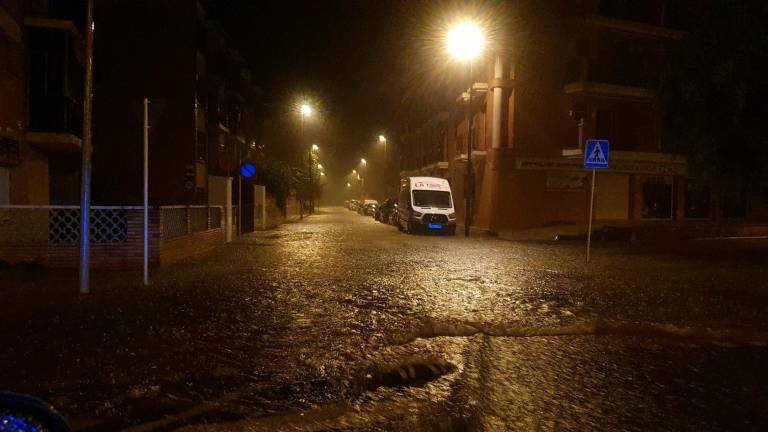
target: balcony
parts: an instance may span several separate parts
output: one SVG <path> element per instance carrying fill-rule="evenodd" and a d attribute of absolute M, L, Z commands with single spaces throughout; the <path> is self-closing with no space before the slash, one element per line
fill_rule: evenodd
<path fill-rule="evenodd" d="M 64 96 L 31 96 L 30 101 L 30 122 L 27 137 L 28 141 L 40 147 L 52 150 L 79 151 L 82 145 L 82 104 L 79 100 Z"/>
<path fill-rule="evenodd" d="M 587 81 L 567 83 L 564 87 L 564 93 L 571 95 L 583 95 L 612 98 L 642 102 L 649 102 L 654 100 L 656 96 L 655 91 L 647 88 Z"/>
<path fill-rule="evenodd" d="M 680 40 L 686 37 L 689 33 L 682 31 L 673 29 L 659 25 L 657 25 L 598 15 L 587 15 L 584 19 L 585 24 L 590 27 L 599 28 L 640 36 L 661 39 Z"/>
<path fill-rule="evenodd" d="M 659 77 L 658 66 L 651 61 L 650 57 L 641 50 L 631 55 L 612 55 L 609 49 L 598 57 L 590 59 L 575 59 L 567 68 L 564 87 L 564 93 L 571 95 L 585 95 L 643 102 L 653 101 L 657 95 L 655 91 L 659 83 Z"/>
<path fill-rule="evenodd" d="M 73 21 L 44 18 L 26 18 L 28 67 L 28 110 L 29 114 L 27 140 L 40 148 L 57 151 L 79 151 L 81 147 L 82 126 L 83 62 L 83 41 Z"/>

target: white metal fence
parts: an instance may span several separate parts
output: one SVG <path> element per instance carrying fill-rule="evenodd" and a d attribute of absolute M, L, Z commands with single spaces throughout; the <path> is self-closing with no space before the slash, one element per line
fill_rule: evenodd
<path fill-rule="evenodd" d="M 222 227 L 222 214 L 223 210 L 221 206 L 160 206 L 160 217 L 162 238 L 167 240 L 184 236 L 199 232 Z"/>

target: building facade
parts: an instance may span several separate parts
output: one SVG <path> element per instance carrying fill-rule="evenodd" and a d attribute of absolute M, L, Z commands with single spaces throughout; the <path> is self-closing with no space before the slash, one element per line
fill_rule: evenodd
<path fill-rule="evenodd" d="M 3 102 L 0 106 L 0 205 L 17 204 L 25 205 L 66 204 L 74 203 L 79 195 L 79 166 L 82 130 L 82 93 L 84 50 L 82 22 L 79 18 L 82 2 L 45 0 L 3 0 L 0 4 L 0 98 Z"/>
<path fill-rule="evenodd" d="M 514 26 L 509 35 L 515 45 L 504 54 L 487 59 L 486 68 L 475 77 L 471 102 L 474 182 L 473 227 L 491 231 L 517 230 L 554 225 L 585 225 L 588 217 L 591 172 L 582 168 L 584 142 L 590 138 L 610 140 L 611 168 L 598 173 L 596 183 L 595 217 L 599 224 L 623 226 L 699 226 L 766 222 L 768 215 L 764 194 L 708 183 L 691 176 L 685 156 L 668 153 L 662 138 L 657 90 L 671 46 L 687 37 L 686 29 L 696 6 L 682 1 L 649 1 L 592 0 L 580 2 L 516 2 L 512 10 Z M 402 135 L 403 174 L 427 174 L 447 177 L 452 181 L 459 218 L 463 222 L 468 129 L 465 92 L 447 112 L 438 113 L 414 132 L 412 127 Z"/>
<path fill-rule="evenodd" d="M 207 204 L 209 196 L 208 175 L 235 176 L 241 161 L 255 151 L 255 110 L 253 105 L 258 103 L 258 91 L 243 58 L 230 44 L 224 31 L 215 23 L 208 21 L 201 5 L 193 0 L 162 1 L 99 1 L 96 12 L 99 31 L 96 39 L 94 133 L 94 198 L 98 203 L 132 205 L 142 201 L 143 127 L 143 98 L 149 98 L 149 154 L 150 200 L 151 204 Z"/>

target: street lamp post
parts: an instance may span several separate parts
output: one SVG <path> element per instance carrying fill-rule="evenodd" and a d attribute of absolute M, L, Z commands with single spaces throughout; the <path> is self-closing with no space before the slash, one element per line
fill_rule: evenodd
<path fill-rule="evenodd" d="M 310 205 L 310 209 L 309 211 L 311 215 L 314 211 L 314 197 L 315 193 L 314 189 L 313 172 L 313 153 L 319 149 L 318 144 L 313 144 L 310 148 L 308 161 L 309 181 L 310 197 L 309 195 Z"/>
<path fill-rule="evenodd" d="M 467 61 L 470 80 L 465 114 L 467 125 L 467 163 L 464 186 L 465 192 L 465 236 L 469 236 L 472 219 L 472 201 L 474 193 L 474 181 L 472 165 L 473 135 L 473 117 L 471 113 L 471 107 L 473 95 L 473 61 L 482 52 L 485 43 L 483 34 L 478 26 L 468 22 L 455 25 L 447 34 L 446 46 L 450 54 L 459 61 Z"/>
<path fill-rule="evenodd" d="M 312 114 L 313 110 L 311 106 L 307 103 L 303 103 L 299 105 L 300 123 L 300 135 L 303 146 L 305 139 L 304 133 L 305 125 L 305 118 Z M 300 213 L 300 219 L 303 219 L 304 204 L 302 199 L 299 207 Z M 310 160 L 310 179 L 311 177 L 311 150 L 310 152 L 309 158 Z"/>
<path fill-rule="evenodd" d="M 364 201 L 366 197 L 365 186 L 365 177 L 360 174 L 358 174 L 358 179 L 361 180 L 362 198 Z M 361 158 L 360 162 L 361 166 L 361 172 L 367 165 L 367 161 L 365 158 Z"/>

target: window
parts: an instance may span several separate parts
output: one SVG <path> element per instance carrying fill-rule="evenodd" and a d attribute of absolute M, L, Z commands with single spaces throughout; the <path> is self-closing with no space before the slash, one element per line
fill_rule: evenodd
<path fill-rule="evenodd" d="M 711 194 L 709 186 L 693 184 L 687 184 L 685 188 L 684 206 L 684 213 L 686 218 L 697 219 L 702 219 L 711 217 Z"/>
<path fill-rule="evenodd" d="M 419 207 L 426 207 L 449 208 L 451 207 L 451 200 L 450 193 L 446 191 L 424 190 L 413 190 L 413 198 L 414 206 Z"/>
<path fill-rule="evenodd" d="M 642 187 L 643 201 L 642 218 L 647 219 L 672 219 L 672 187 L 671 178 L 659 177 L 650 177 L 644 182 Z"/>

